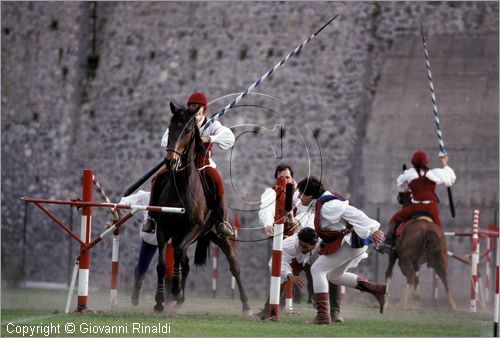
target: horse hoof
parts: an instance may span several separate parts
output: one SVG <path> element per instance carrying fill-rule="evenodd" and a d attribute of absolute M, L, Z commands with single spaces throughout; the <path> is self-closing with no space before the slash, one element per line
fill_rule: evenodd
<path fill-rule="evenodd" d="M 160 304 L 156 304 L 154 307 L 154 311 L 159 313 L 162 312 L 163 312 L 164 308 L 164 306 Z"/>
<path fill-rule="evenodd" d="M 246 310 L 243 310 L 243 315 L 247 317 L 253 317 L 254 315 L 252 310 L 250 309 Z"/>

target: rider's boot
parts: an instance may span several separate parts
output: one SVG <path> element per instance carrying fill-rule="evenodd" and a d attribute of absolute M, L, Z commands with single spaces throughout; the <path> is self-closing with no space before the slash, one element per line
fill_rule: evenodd
<path fill-rule="evenodd" d="M 150 233 L 154 234 L 156 232 L 156 228 L 157 224 L 155 219 L 152 217 L 151 216 L 149 212 L 148 211 L 148 216 L 146 220 L 143 223 L 141 229 L 141 231 L 146 233 Z"/>
<path fill-rule="evenodd" d="M 394 249 L 396 229 L 400 223 L 398 222 L 399 223 L 389 225 L 389 229 L 385 237 L 385 240 L 375 247 L 375 250 L 379 252 L 380 253 L 386 253 L 391 254 Z"/>
<path fill-rule="evenodd" d="M 216 228 L 217 234 L 220 238 L 224 238 L 232 236 L 234 236 L 234 231 L 232 226 L 226 219 L 225 221 L 224 212 L 225 208 L 224 207 L 224 203 L 222 199 L 223 198 L 217 197 L 216 206 L 214 212 L 214 218 L 216 222 Z"/>

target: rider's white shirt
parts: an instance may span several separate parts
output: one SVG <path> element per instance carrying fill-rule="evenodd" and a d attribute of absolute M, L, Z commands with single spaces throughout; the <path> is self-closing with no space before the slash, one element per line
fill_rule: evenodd
<path fill-rule="evenodd" d="M 448 187 L 454 184 L 456 180 L 456 176 L 454 171 L 450 166 L 446 166 L 442 168 L 436 168 L 428 170 L 426 174 L 426 177 L 438 185 L 444 184 Z M 417 172 L 415 168 L 409 168 L 399 175 L 396 181 L 398 190 L 398 192 L 405 192 L 409 191 L 408 184 L 415 179 L 419 177 Z M 421 171 L 420 174 L 423 175 L 425 171 Z"/>
<path fill-rule="evenodd" d="M 227 150 L 233 146 L 235 141 L 235 137 L 233 133 L 230 128 L 223 126 L 219 121 L 215 121 L 202 132 L 200 136 L 206 136 L 210 138 L 210 143 L 217 145 L 217 147 L 223 150 Z M 168 139 L 169 129 L 167 128 L 162 138 L 161 145 L 164 149 L 167 145 Z M 216 164 L 213 160 L 210 152 L 210 157 L 209 161 L 210 163 L 210 167 L 216 168 Z"/>
<path fill-rule="evenodd" d="M 365 239 L 380 227 L 380 223 L 377 221 L 369 217 L 362 211 L 350 205 L 348 200 L 342 201 L 336 199 L 324 203 L 320 212 L 320 222 L 321 229 L 338 231 L 345 229 L 348 223 L 352 225 L 354 230 L 360 237 Z M 344 237 L 344 241 L 350 244 L 350 234 Z M 329 192 L 325 192 L 325 194 L 332 194 Z"/>

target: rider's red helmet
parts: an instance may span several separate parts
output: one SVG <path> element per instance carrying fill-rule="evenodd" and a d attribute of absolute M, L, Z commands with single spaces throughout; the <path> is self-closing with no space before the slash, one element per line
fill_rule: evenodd
<path fill-rule="evenodd" d="M 189 98 L 188 97 L 187 105 L 194 104 L 199 104 L 205 106 L 209 105 L 208 104 L 208 100 L 205 95 L 201 92 L 196 92 L 192 94 L 191 94 Z"/>
<path fill-rule="evenodd" d="M 420 151 L 415 152 L 412 157 L 412 164 L 416 166 L 428 166 L 429 162 L 429 158 L 427 154 L 422 150 L 418 150 Z"/>

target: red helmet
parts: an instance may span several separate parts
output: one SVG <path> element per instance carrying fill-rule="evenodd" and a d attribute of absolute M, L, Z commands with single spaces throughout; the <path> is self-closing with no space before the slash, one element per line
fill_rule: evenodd
<path fill-rule="evenodd" d="M 208 104 L 208 100 L 205 95 L 201 92 L 195 92 L 188 98 L 187 105 L 194 104 L 199 104 L 205 106 L 209 105 Z"/>
<path fill-rule="evenodd" d="M 422 150 L 418 150 L 420 151 L 415 152 L 412 157 L 412 163 L 415 165 L 426 166 L 429 164 L 429 160 L 428 155 Z"/>

